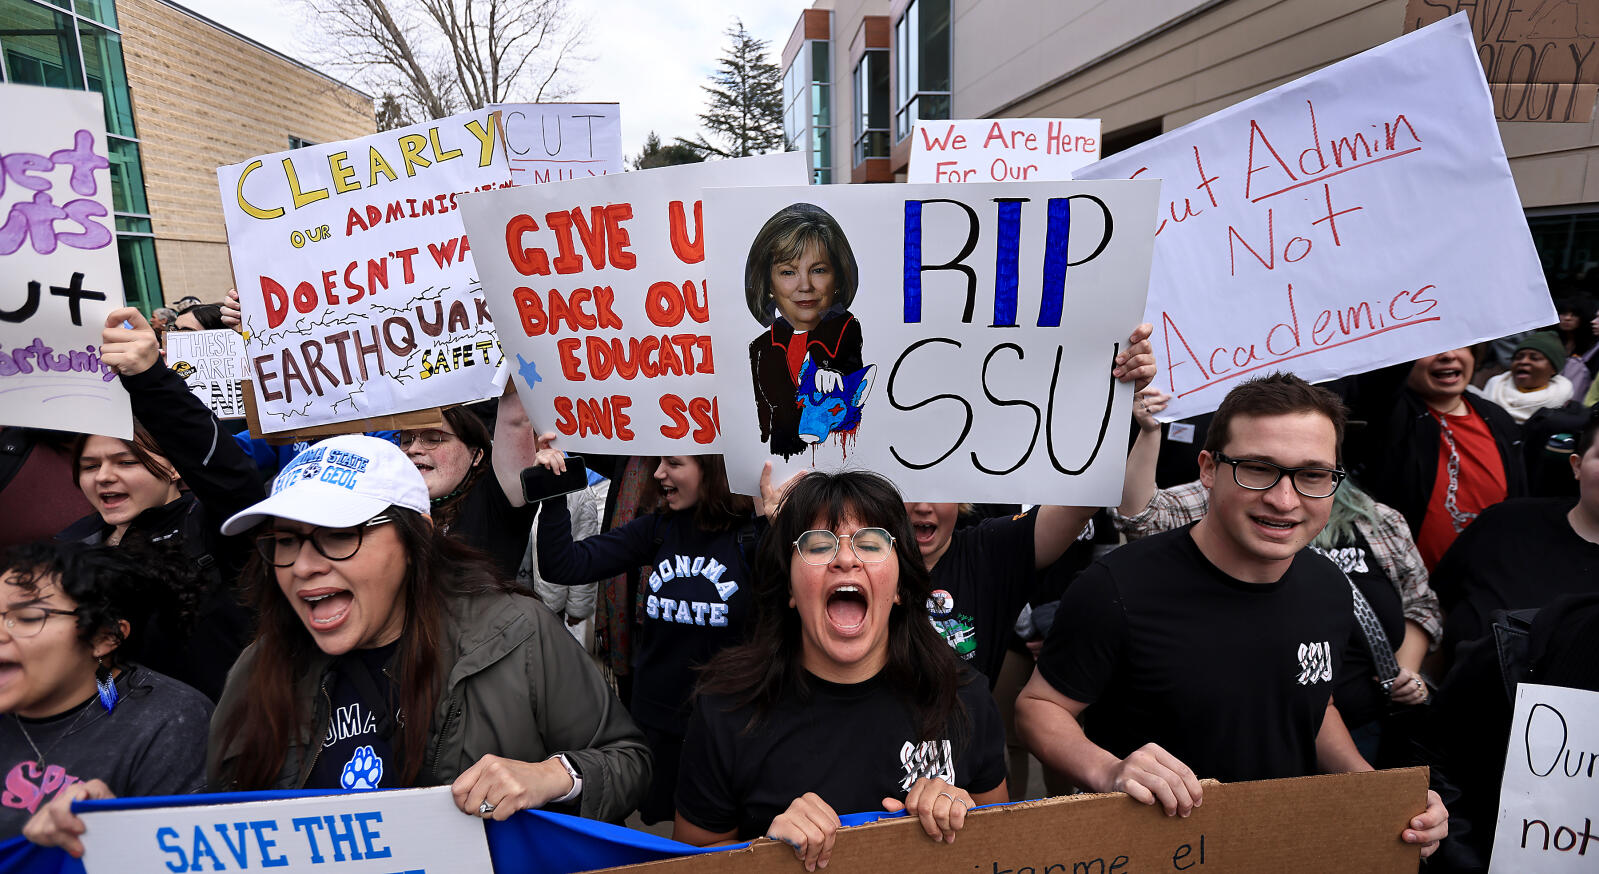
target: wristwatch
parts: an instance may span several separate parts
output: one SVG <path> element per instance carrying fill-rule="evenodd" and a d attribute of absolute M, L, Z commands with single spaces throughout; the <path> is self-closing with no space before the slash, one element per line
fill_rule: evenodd
<path fill-rule="evenodd" d="M 571 790 L 564 795 L 553 800 L 553 802 L 565 802 L 576 798 L 581 792 L 583 784 L 583 779 L 580 772 L 565 754 L 558 754 L 553 758 L 561 764 L 573 783 Z"/>

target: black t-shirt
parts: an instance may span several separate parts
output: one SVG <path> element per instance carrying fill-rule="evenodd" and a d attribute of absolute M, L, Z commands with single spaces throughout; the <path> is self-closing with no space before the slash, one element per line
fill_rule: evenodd
<path fill-rule="evenodd" d="M 1262 584 L 1241 582 L 1216 569 L 1193 542 L 1189 525 L 1130 543 L 1096 562 L 1067 589 L 1038 665 L 1039 673 L 1062 694 L 1090 705 L 1084 713 L 1087 737 L 1119 758 L 1153 741 L 1193 769 L 1199 777 L 1235 781 L 1300 776 L 1317 773 L 1315 743 L 1351 629 L 1351 595 L 1343 576 L 1321 555 L 1301 550 L 1280 581 Z"/>
<path fill-rule="evenodd" d="M 1034 529 L 1036 512 L 985 520 L 979 525 L 954 531 L 949 547 L 931 572 L 932 595 L 927 604 L 932 623 L 952 648 L 992 685 L 1001 667 L 1017 616 L 1027 601 L 1035 579 Z"/>
<path fill-rule="evenodd" d="M 731 709 L 726 696 L 698 697 L 683 749 L 676 802 L 678 813 L 693 824 L 716 833 L 735 831 L 741 841 L 765 835 L 771 822 L 805 792 L 815 792 L 840 815 L 882 810 L 882 798 L 903 798 L 918 777 L 939 777 L 974 794 L 992 790 L 1006 778 L 1004 734 L 997 708 L 984 683 L 964 670 L 958 698 L 968 717 L 964 733 L 949 724 L 941 740 L 917 743 L 914 712 L 881 675 L 857 685 L 831 684 L 806 673 L 809 696 L 790 691 L 752 732 L 745 733 L 752 708 Z"/>
<path fill-rule="evenodd" d="M 1504 501 L 1488 508 L 1455 540 L 1430 577 L 1446 616 L 1443 645 L 1451 655 L 1455 646 L 1486 633 L 1494 610 L 1539 608 L 1563 595 L 1599 591 L 1599 546 L 1577 536 L 1566 517 L 1576 502 L 1569 498 L 1535 498 Z"/>
<path fill-rule="evenodd" d="M 325 684 L 332 708 L 327 730 L 306 788 L 355 790 L 360 789 L 395 788 L 401 771 L 391 743 L 398 726 L 398 688 L 384 671 L 399 646 L 397 642 L 383 647 L 353 650 L 335 660 Z"/>
<path fill-rule="evenodd" d="M 62 714 L 44 719 L 21 719 L 13 715 L 0 716 L 0 768 L 4 769 L 3 787 L 0 791 L 0 841 L 18 836 L 32 814 L 71 784 L 102 779 L 118 797 L 188 794 L 203 791 L 206 740 L 212 705 L 201 693 L 166 676 L 136 666 L 118 676 L 119 703 L 108 714 L 96 696 Z"/>
<path fill-rule="evenodd" d="M 1355 528 L 1349 538 L 1325 551 L 1318 550 L 1342 570 L 1360 591 L 1374 612 L 1387 638 L 1390 653 L 1395 652 L 1404 640 L 1405 620 L 1400 594 L 1377 561 L 1366 538 Z M 1335 684 L 1334 701 L 1346 725 L 1353 729 L 1383 716 L 1387 712 L 1389 698 L 1375 679 L 1378 673 L 1368 639 L 1356 621 L 1352 621 L 1350 638 L 1345 652 L 1342 669 Z"/>

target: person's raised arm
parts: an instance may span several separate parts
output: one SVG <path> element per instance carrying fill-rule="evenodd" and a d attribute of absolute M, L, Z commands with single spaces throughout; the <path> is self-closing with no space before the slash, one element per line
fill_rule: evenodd
<path fill-rule="evenodd" d="M 1171 396 L 1155 388 L 1145 388 L 1135 399 L 1133 416 L 1139 431 L 1127 458 L 1122 501 L 1116 512 L 1125 517 L 1136 516 L 1147 508 L 1157 489 L 1156 473 L 1161 443 L 1161 424 L 1155 417 L 1166 408 Z"/>
<path fill-rule="evenodd" d="M 536 542 L 539 575 L 545 582 L 557 585 L 580 585 L 612 577 L 647 563 L 653 555 L 656 517 L 652 514 L 641 516 L 615 529 L 574 542 L 570 514 L 565 496 L 542 501 L 540 506 Z M 551 432 L 537 437 L 534 463 L 558 474 L 565 471 L 565 456 L 554 445 L 557 435 Z"/>
<path fill-rule="evenodd" d="M 492 467 L 505 496 L 512 507 L 520 507 L 526 504 L 521 483 L 521 470 L 535 464 L 539 446 L 535 432 L 512 384 L 508 381 L 506 389 L 499 399 L 491 455 Z"/>
<path fill-rule="evenodd" d="M 1191 769 L 1155 743 L 1146 744 L 1122 760 L 1091 741 L 1083 731 L 1078 718 L 1089 705 L 1060 693 L 1036 670 L 1014 705 L 1017 730 L 1031 751 L 1047 766 L 1067 775 L 1076 785 L 1097 792 L 1124 792 L 1142 804 L 1158 804 L 1170 815 L 1188 816 L 1202 801 L 1202 788 Z"/>

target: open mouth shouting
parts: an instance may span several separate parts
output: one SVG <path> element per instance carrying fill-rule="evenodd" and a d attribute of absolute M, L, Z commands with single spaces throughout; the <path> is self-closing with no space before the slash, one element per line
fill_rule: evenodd
<path fill-rule="evenodd" d="M 308 628 L 315 632 L 329 632 L 341 627 L 349 616 L 354 600 L 354 594 L 347 590 L 329 587 L 322 587 L 303 590 L 296 595 L 304 608 Z"/>
<path fill-rule="evenodd" d="M 846 583 L 835 587 L 828 592 L 825 605 L 825 612 L 830 626 L 836 634 L 847 637 L 859 636 L 865 626 L 869 605 L 867 596 L 862 586 L 851 583 Z"/>

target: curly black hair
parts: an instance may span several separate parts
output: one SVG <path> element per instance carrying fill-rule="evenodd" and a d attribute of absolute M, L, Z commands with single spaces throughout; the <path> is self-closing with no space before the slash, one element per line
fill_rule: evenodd
<path fill-rule="evenodd" d="M 43 542 L 16 546 L 4 555 L 4 582 L 31 594 L 52 581 L 77 604 L 76 625 L 80 642 L 90 645 L 106 635 L 120 648 L 128 637 L 136 637 L 162 615 L 175 616 L 185 625 L 193 618 L 201 599 L 203 583 L 194 564 L 177 549 L 156 544 L 129 544 L 119 547 L 59 542 Z M 125 636 L 119 623 L 127 621 L 130 630 Z"/>

